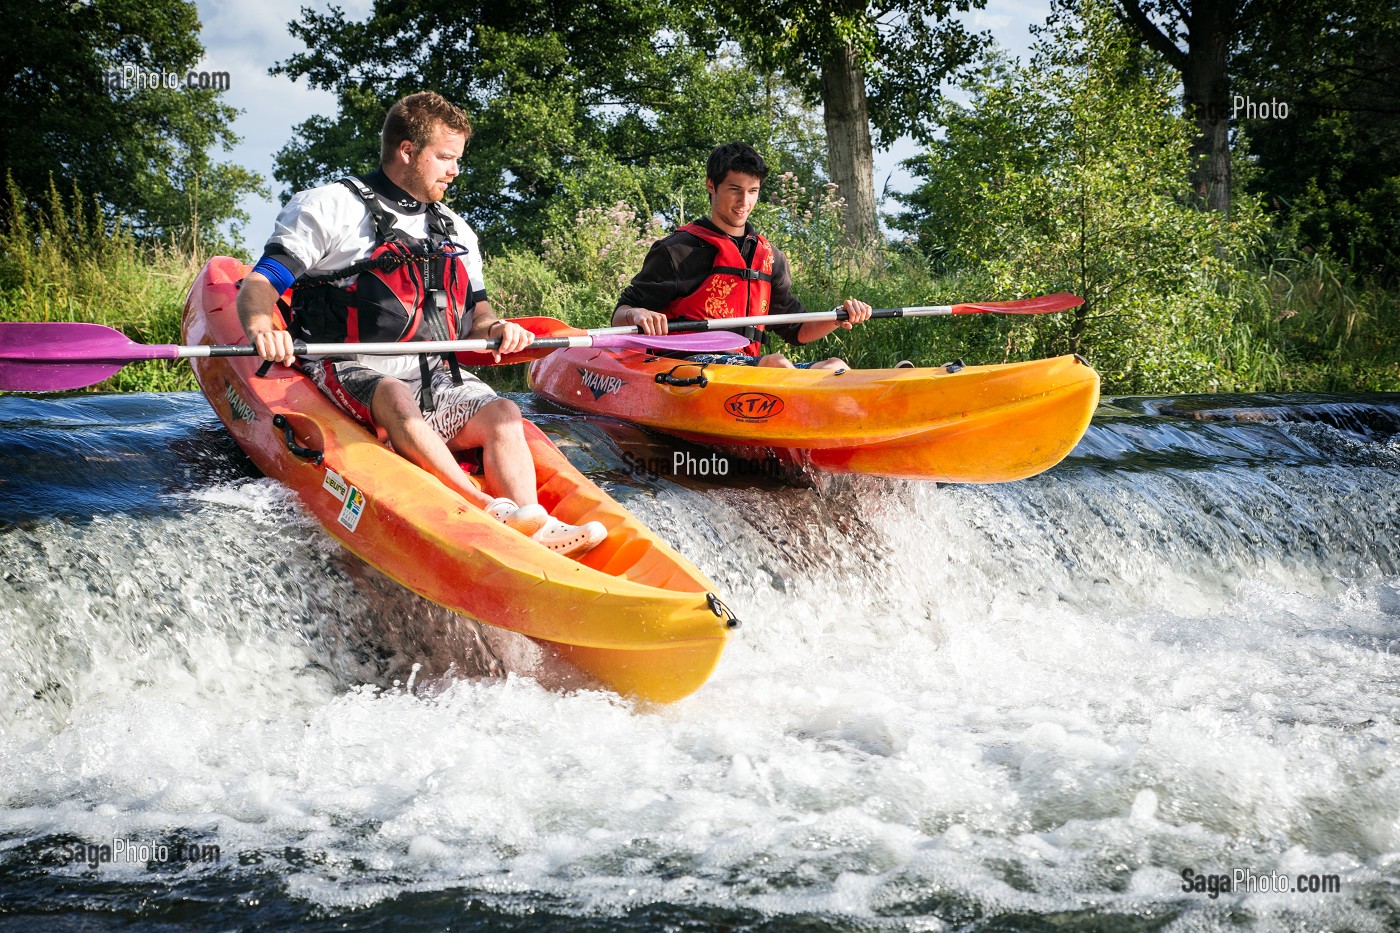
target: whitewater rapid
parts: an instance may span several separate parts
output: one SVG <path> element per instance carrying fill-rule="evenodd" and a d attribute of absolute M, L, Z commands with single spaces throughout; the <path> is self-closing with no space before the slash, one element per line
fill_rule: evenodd
<path fill-rule="evenodd" d="M 73 912 L 153 922 L 180 918 L 182 900 L 220 897 L 227 925 L 457 925 L 475 928 L 1009 929 L 1053 922 L 1063 929 L 1393 928 L 1400 920 L 1400 409 L 1395 397 L 1128 399 L 1106 401 L 1084 442 L 1061 467 L 1029 481 L 981 488 L 842 478 L 810 488 L 635 475 L 625 454 L 639 434 L 545 411 L 539 421 L 571 458 L 708 575 L 743 622 L 711 682 L 683 703 L 653 708 L 558 682 L 529 641 L 457 618 L 414 597 L 344 553 L 233 448 L 197 395 L 0 401 L 0 682 L 0 876 L 16 916 Z M 117 839 L 152 846 L 218 846 L 219 860 L 122 862 L 73 857 Z M 1190 890 L 1190 878 L 1318 878 L 1337 891 Z"/>

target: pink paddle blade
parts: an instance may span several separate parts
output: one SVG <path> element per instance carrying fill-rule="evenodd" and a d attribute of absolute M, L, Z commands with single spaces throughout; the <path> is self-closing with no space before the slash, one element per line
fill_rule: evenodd
<path fill-rule="evenodd" d="M 593 346 L 603 348 L 625 348 L 658 349 L 671 351 L 695 353 L 732 351 L 746 346 L 750 341 L 741 334 L 730 331 L 714 331 L 712 332 L 660 335 L 631 334 L 625 335 L 598 335 L 593 338 Z"/>
<path fill-rule="evenodd" d="M 96 324 L 62 322 L 50 323 L 0 322 L 0 390 L 36 392 L 59 391 L 84 387 L 106 379 L 120 370 L 126 363 L 139 360 L 177 358 L 177 348 L 167 345 L 143 345 L 135 343 L 118 331 Z"/>

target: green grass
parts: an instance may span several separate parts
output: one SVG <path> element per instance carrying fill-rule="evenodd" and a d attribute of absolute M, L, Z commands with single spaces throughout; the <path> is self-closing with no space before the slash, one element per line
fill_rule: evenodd
<path fill-rule="evenodd" d="M 1266 353 L 1240 357 L 1235 365 L 1252 375 L 1250 382 L 1268 390 L 1344 392 L 1373 391 L 1400 392 L 1400 293 L 1372 283 L 1358 283 L 1346 277 L 1339 264 L 1318 255 L 1274 257 L 1249 281 L 1245 304 L 1247 320 Z"/>
<path fill-rule="evenodd" d="M 1184 391 L 1205 391 L 1221 383 L 1242 391 L 1400 392 L 1400 293 L 1348 278 L 1338 263 L 1315 256 L 1273 256 L 1240 284 L 1243 323 L 1209 349 L 1216 368 Z M 0 237 L 0 319 L 11 321 L 83 321 L 111 326 L 142 343 L 179 343 L 183 301 L 204 259 L 187 244 L 142 244 L 124 230 L 103 230 L 75 194 L 69 200 L 50 190 L 46 211 L 28 217 L 10 213 Z M 875 321 L 800 348 L 774 346 L 798 361 L 840 356 L 856 367 L 887 367 L 904 358 L 927 367 L 960 358 L 971 364 L 1002 363 L 1036 355 L 1036 329 L 1052 323 L 1008 316 L 982 315 Z M 852 296 L 882 308 L 1001 299 L 984 275 L 936 269 L 916 251 L 893 247 L 856 257 L 817 237 L 791 253 L 798 298 L 812 310 L 825 310 Z M 593 263 L 581 262 L 581 251 L 508 252 L 487 259 L 486 273 L 494 304 L 501 316 L 549 315 L 583 328 L 607 325 L 626 266 L 637 260 L 646 243 L 623 242 L 630 254 Z M 134 364 L 89 391 L 184 391 L 197 389 L 189 364 L 176 361 Z M 525 389 L 525 365 L 482 368 L 478 374 L 501 391 Z"/>
<path fill-rule="evenodd" d="M 106 230 L 84 209 L 83 201 L 75 195 L 68 204 L 55 190 L 49 192 L 48 209 L 37 216 L 20 216 L 12 210 L 0 239 L 0 320 L 30 322 L 88 322 L 114 327 L 139 343 L 179 343 L 181 318 L 185 297 L 202 263 L 190 250 L 177 244 L 140 245 L 126 229 Z M 184 391 L 198 388 L 187 362 L 173 361 L 133 364 L 89 391 Z M 21 202 L 12 189 L 10 205 Z"/>

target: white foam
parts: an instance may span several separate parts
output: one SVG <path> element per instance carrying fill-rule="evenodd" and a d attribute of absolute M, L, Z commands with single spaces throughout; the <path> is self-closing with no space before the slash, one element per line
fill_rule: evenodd
<path fill-rule="evenodd" d="M 370 904 L 406 891 L 463 888 L 510 908 L 528 894 L 553 896 L 562 909 L 611 915 L 654 901 L 860 918 L 966 912 L 1178 909 L 1208 928 L 1228 903 L 1264 924 L 1279 916 L 1370 921 L 1364 891 L 1400 878 L 1400 654 L 1395 651 L 1400 579 L 1341 571 L 1346 557 L 1305 558 L 1221 524 L 1199 540 L 1170 511 L 1199 490 L 1178 478 L 1135 500 L 1119 477 L 1093 491 L 1071 482 L 984 489 L 875 485 L 881 507 L 842 522 L 843 491 L 817 501 L 810 491 L 634 496 L 628 504 L 711 574 L 744 622 L 713 680 L 692 699 L 645 711 L 605 693 L 553 693 L 528 676 L 450 682 L 416 694 L 357 685 L 358 645 L 318 634 L 331 621 L 418 613 L 321 544 L 275 487 L 253 482 L 201 494 L 206 507 L 166 519 L 44 526 L 26 538 L 9 535 L 0 650 L 0 836 L 156 837 L 178 828 L 283 873 L 290 893 L 334 909 Z M 1203 898 L 1179 890 L 1182 869 L 1340 873 L 1344 895 Z M 777 538 L 766 529 L 805 510 Z"/>

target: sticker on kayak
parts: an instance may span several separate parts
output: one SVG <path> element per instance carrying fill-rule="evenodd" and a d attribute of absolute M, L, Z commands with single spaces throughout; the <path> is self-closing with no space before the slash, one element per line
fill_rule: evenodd
<path fill-rule="evenodd" d="M 366 500 L 362 492 L 356 487 L 350 486 L 342 509 L 339 515 L 339 522 L 351 532 L 355 531 L 364 509 Z"/>
<path fill-rule="evenodd" d="M 349 492 L 350 487 L 338 473 L 327 468 L 325 477 L 323 481 L 323 487 L 338 499 L 339 501 L 344 502 Z"/>
<path fill-rule="evenodd" d="M 724 404 L 725 410 L 738 420 L 753 422 L 764 421 L 777 415 L 784 410 L 785 405 L 782 399 L 774 395 L 760 392 L 744 392 L 729 397 Z"/>
<path fill-rule="evenodd" d="M 251 422 L 255 420 L 255 413 L 251 406 L 242 398 L 231 382 L 226 387 L 225 396 L 229 404 L 232 415 L 240 420 Z"/>
<path fill-rule="evenodd" d="M 625 385 L 620 377 L 606 375 L 582 368 L 578 368 L 581 384 L 592 392 L 595 401 L 599 400 L 602 396 L 618 392 Z"/>

